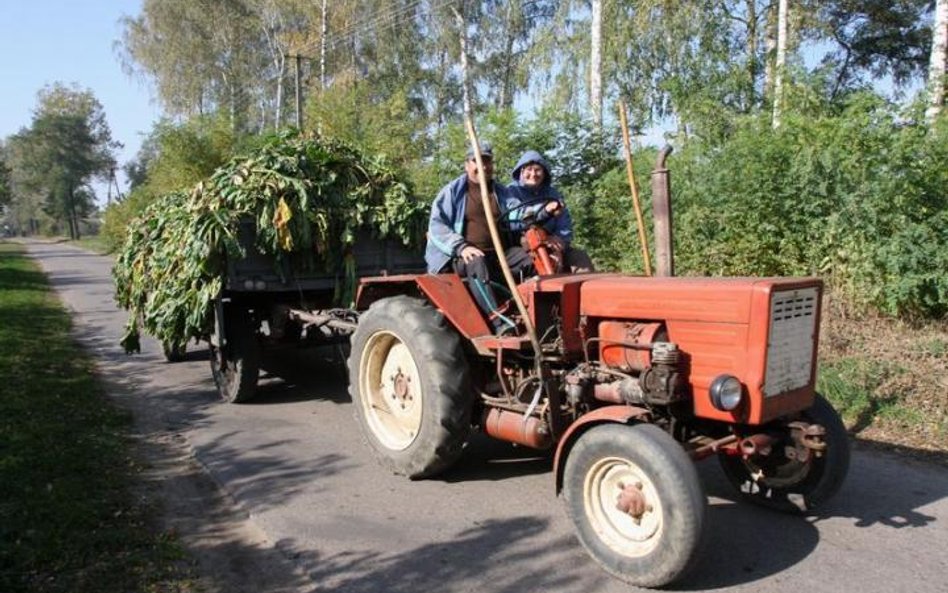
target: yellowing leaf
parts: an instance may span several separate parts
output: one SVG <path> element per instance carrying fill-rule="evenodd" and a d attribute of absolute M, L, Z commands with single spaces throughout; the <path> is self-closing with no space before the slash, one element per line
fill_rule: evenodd
<path fill-rule="evenodd" d="M 293 250 L 293 240 L 288 225 L 293 215 L 291 210 L 282 196 L 274 213 L 272 222 L 277 232 L 277 238 L 280 248 L 286 251 Z"/>

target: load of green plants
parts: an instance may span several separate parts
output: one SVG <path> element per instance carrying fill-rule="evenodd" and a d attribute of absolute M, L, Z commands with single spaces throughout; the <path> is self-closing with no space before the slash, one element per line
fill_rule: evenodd
<path fill-rule="evenodd" d="M 209 336 L 212 320 L 212 304 L 222 287 L 228 258 L 242 258 L 246 252 L 238 240 L 239 221 L 250 219 L 256 221 L 256 250 L 273 256 L 276 272 L 286 261 L 294 272 L 336 274 L 342 282 L 352 283 L 354 266 L 349 251 L 360 229 L 371 231 L 376 237 L 399 240 L 408 247 L 421 247 L 428 206 L 414 198 L 408 186 L 383 158 L 364 155 L 345 143 L 324 137 L 283 134 L 274 137 L 250 154 L 234 158 L 188 192 L 165 194 L 151 204 L 129 226 L 127 236 L 113 269 L 117 302 L 131 314 L 122 343 L 128 353 L 139 350 L 139 327 L 166 344 L 180 344 Z M 348 291 L 340 291 L 336 296 L 347 306 Z"/>

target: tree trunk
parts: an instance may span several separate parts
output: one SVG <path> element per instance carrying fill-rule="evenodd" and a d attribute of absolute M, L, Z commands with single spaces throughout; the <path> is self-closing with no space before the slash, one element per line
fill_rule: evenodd
<path fill-rule="evenodd" d="M 590 100 L 594 127 L 597 131 L 602 129 L 602 0 L 592 0 L 591 9 L 591 46 L 590 69 Z"/>
<path fill-rule="evenodd" d="M 321 90 L 325 91 L 327 87 L 326 68 L 326 38 L 328 30 L 328 23 L 327 0 L 323 0 L 321 8 L 321 24 L 320 47 L 320 80 Z"/>
<path fill-rule="evenodd" d="M 462 88 L 463 104 L 464 114 L 473 121 L 473 109 L 469 76 L 467 48 L 467 36 L 466 23 L 463 15 L 456 7 L 452 6 L 459 32 L 460 50 L 460 61 Z"/>
<path fill-rule="evenodd" d="M 758 63 L 757 65 L 758 42 L 756 0 L 747 0 L 746 2 L 748 68 L 749 83 L 748 84 L 749 94 L 747 99 L 748 101 L 746 108 L 749 111 L 755 108 L 757 102 L 756 89 L 756 81 L 758 74 Z"/>
<path fill-rule="evenodd" d="M 70 187 L 68 191 L 68 206 L 67 204 L 66 214 L 69 227 L 70 238 L 73 240 L 79 240 L 79 231 L 78 218 L 76 210 L 76 205 L 75 188 Z"/>
<path fill-rule="evenodd" d="M 930 125 L 934 123 L 944 105 L 945 91 L 946 65 L 946 45 L 948 45 L 948 0 L 937 0 L 934 17 L 932 46 L 928 82 L 929 104 L 925 114 Z"/>
<path fill-rule="evenodd" d="M 513 100 L 513 93 L 511 87 L 514 66 L 513 51 L 514 40 L 516 35 L 516 25 L 513 18 L 514 12 L 515 0 L 508 0 L 506 15 L 506 27 L 505 50 L 503 57 L 503 63 L 502 81 L 500 93 L 497 104 L 498 108 L 505 109 L 511 107 Z"/>
<path fill-rule="evenodd" d="M 777 8 L 775 4 L 771 3 L 766 12 L 766 21 L 764 39 L 765 50 L 764 59 L 765 68 L 764 77 L 764 97 L 772 101 L 773 97 L 774 75 L 774 60 L 776 51 L 777 39 Z"/>
<path fill-rule="evenodd" d="M 438 84 L 436 87 L 436 105 L 437 127 L 440 133 L 445 121 L 445 94 L 445 84 Z M 439 55 L 439 67 L 438 72 L 439 76 L 439 80 L 444 81 L 448 80 L 447 69 L 448 56 L 446 50 L 442 50 Z"/>
<path fill-rule="evenodd" d="M 782 98 L 783 88 L 783 81 L 786 59 L 787 32 L 788 14 L 788 0 L 779 0 L 777 36 L 777 46 L 775 64 L 774 93 L 773 100 L 773 114 L 772 125 L 774 129 L 779 128 L 781 121 Z"/>

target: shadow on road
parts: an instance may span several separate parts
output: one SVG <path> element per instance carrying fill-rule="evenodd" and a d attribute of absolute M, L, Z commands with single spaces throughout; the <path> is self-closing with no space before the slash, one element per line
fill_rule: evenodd
<path fill-rule="evenodd" d="M 451 483 L 458 483 L 482 481 L 498 481 L 519 476 L 533 475 L 551 472 L 553 451 L 539 451 L 527 447 L 519 446 L 491 438 L 481 433 L 474 433 L 471 438 L 467 447 L 456 465 L 443 474 L 433 479 Z"/>
<path fill-rule="evenodd" d="M 920 470 L 915 470 L 901 458 L 880 459 L 878 454 L 857 453 L 853 457 L 847 480 L 838 494 L 824 506 L 808 516 L 789 515 L 761 508 L 741 500 L 713 459 L 698 465 L 706 493 L 713 499 L 725 499 L 711 504 L 706 525 L 704 548 L 695 568 L 685 580 L 672 589 L 684 591 L 723 588 L 749 583 L 781 572 L 799 563 L 816 549 L 820 542 L 819 523 L 851 519 L 856 527 L 865 528 L 880 525 L 894 529 L 912 528 L 916 529 L 933 528 L 937 518 L 918 510 L 948 496 L 948 474 L 935 481 Z M 901 477 L 900 484 L 894 485 L 890 471 L 880 471 L 880 464 L 889 463 Z"/>
<path fill-rule="evenodd" d="M 305 489 L 308 493 L 320 492 L 320 480 L 352 468 L 354 464 L 342 455 L 334 453 L 319 454 L 295 460 L 286 454 L 287 448 L 305 447 L 305 443 L 294 441 L 274 441 L 250 450 L 240 444 L 238 430 L 218 436 L 212 442 L 195 447 L 196 457 L 205 464 L 218 481 L 226 483 L 228 492 L 237 500 L 246 503 L 257 513 L 282 505 Z"/>
<path fill-rule="evenodd" d="M 565 555 L 573 555 L 575 543 L 569 538 L 563 538 L 551 544 L 542 538 L 548 526 L 547 521 L 533 516 L 498 521 L 486 520 L 481 524 L 458 533 L 448 541 L 433 543 L 392 553 L 368 551 L 346 552 L 328 556 L 295 549 L 295 541 L 285 539 L 277 544 L 284 552 L 294 558 L 317 586 L 313 591 L 344 591 L 348 593 L 416 593 L 424 591 L 459 591 L 480 590 L 495 593 L 521 593 L 525 591 L 560 590 L 579 590 L 575 584 L 580 578 L 563 569 Z M 609 579 L 604 574 L 602 579 L 588 584 L 585 590 L 597 590 L 596 584 Z M 537 567 L 538 556 L 543 558 L 543 566 Z M 492 575 L 489 583 L 483 580 L 487 574 Z M 521 566 L 532 566 L 525 572 Z"/>

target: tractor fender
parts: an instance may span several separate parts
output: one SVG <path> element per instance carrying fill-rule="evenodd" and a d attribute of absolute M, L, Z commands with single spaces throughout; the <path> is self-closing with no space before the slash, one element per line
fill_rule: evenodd
<path fill-rule="evenodd" d="M 383 298 L 402 295 L 425 299 L 445 316 L 453 327 L 467 340 L 492 335 L 490 330 L 481 312 L 463 281 L 457 274 L 445 273 L 364 278 L 360 284 L 356 299 L 356 309 L 360 311 L 367 309 L 372 303 Z"/>
<path fill-rule="evenodd" d="M 572 446 L 585 431 L 596 425 L 608 423 L 629 424 L 650 421 L 650 413 L 647 409 L 635 406 L 625 405 L 611 405 L 596 409 L 582 416 L 570 425 L 558 443 L 554 458 L 554 469 L 555 491 L 558 496 L 562 487 L 562 477 L 566 459 Z"/>

